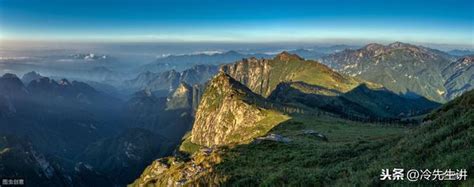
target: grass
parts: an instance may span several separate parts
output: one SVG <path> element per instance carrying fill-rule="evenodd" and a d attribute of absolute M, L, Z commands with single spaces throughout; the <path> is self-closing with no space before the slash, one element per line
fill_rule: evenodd
<path fill-rule="evenodd" d="M 190 154 L 191 155 L 197 151 L 201 148 L 201 146 L 193 143 L 191 141 L 191 137 L 189 136 L 187 136 L 183 141 L 180 146 L 179 149 L 179 151 Z"/>
<path fill-rule="evenodd" d="M 419 185 L 470 186 L 474 185 L 474 179 L 471 175 L 466 181 L 424 181 L 416 183 L 411 183 L 407 181 L 397 182 L 384 182 L 379 180 L 381 169 L 388 168 L 421 169 L 454 169 L 466 169 L 468 172 L 474 170 L 474 151 L 473 147 L 474 141 L 473 111 L 474 97 L 459 99 L 447 105 L 425 119 L 429 121 L 417 128 L 406 128 L 398 126 L 384 126 L 352 122 L 338 119 L 327 118 L 316 118 L 309 116 L 297 116 L 273 129 L 271 132 L 281 134 L 292 139 L 291 143 L 266 142 L 259 144 L 240 145 L 223 153 L 223 162 L 215 166 L 216 172 L 206 177 L 214 179 L 221 178 L 220 183 L 247 186 L 322 186 L 345 186 L 349 184 L 364 186 L 375 186 L 391 184 L 406 185 Z M 328 138 L 328 142 L 300 135 L 301 130 L 311 129 L 325 134 Z"/>
<path fill-rule="evenodd" d="M 402 135 L 406 133 L 408 129 L 401 126 L 373 124 L 367 123 L 357 122 L 324 116 L 316 118 L 312 116 L 306 116 L 302 115 L 293 118 L 292 120 L 283 123 L 272 130 L 272 132 L 288 136 L 293 136 L 297 139 L 301 137 L 295 134 L 300 134 L 302 130 L 314 130 L 327 136 L 330 140 L 329 144 L 338 143 L 349 143 L 355 140 L 377 140 Z"/>
<path fill-rule="evenodd" d="M 176 175 L 197 163 L 204 166 L 206 170 L 188 181 L 187 185 L 196 186 L 346 186 L 385 186 L 391 185 L 398 186 L 474 186 L 474 177 L 469 174 L 474 168 L 474 91 L 470 91 L 427 116 L 424 123 L 420 126 L 412 128 L 400 126 L 364 123 L 355 122 L 327 117 L 321 117 L 305 115 L 296 115 L 270 130 L 271 133 L 276 133 L 291 139 L 288 143 L 265 141 L 258 143 L 245 144 L 218 148 L 209 157 L 198 153 L 192 158 L 194 162 L 174 165 L 157 180 L 165 181 L 169 178 L 180 179 Z M 466 169 L 468 174 L 467 181 L 421 181 L 417 182 L 401 181 L 383 181 L 379 180 L 382 169 L 392 169 L 394 168 L 428 170 Z M 302 134 L 302 130 L 312 130 L 322 133 L 327 137 L 328 141 Z"/>
<path fill-rule="evenodd" d="M 279 79 L 271 78 L 269 79 L 275 81 L 268 90 L 271 91 L 275 88 L 278 83 L 282 82 L 282 80 L 289 81 L 302 81 L 311 84 L 320 86 L 331 89 L 335 89 L 341 91 L 347 91 L 354 87 L 360 83 L 349 77 L 344 77 L 334 72 L 325 66 L 321 64 L 317 63 L 313 61 L 292 61 L 286 62 L 274 61 L 273 64 L 275 67 L 273 72 L 272 70 L 272 75 L 277 76 L 286 76 L 277 78 Z M 295 72 L 289 75 L 285 72 Z"/>
<path fill-rule="evenodd" d="M 254 139 L 251 137 L 256 137 L 263 136 L 268 133 L 271 129 L 289 119 L 289 116 L 280 113 L 272 110 L 263 110 L 265 118 L 257 122 L 254 126 L 245 128 L 242 128 L 231 136 L 230 141 L 235 142 L 244 143 L 248 143 Z M 249 136 L 250 133 L 253 136 Z"/>
<path fill-rule="evenodd" d="M 328 117 L 317 119 L 310 116 L 297 116 L 275 128 L 270 132 L 280 134 L 291 139 L 290 143 L 265 142 L 260 144 L 250 144 L 238 146 L 229 150 L 223 155 L 224 161 L 220 164 L 216 166 L 216 173 L 227 180 L 223 182 L 238 185 L 257 185 L 270 186 L 315 184 L 324 183 L 328 176 L 328 171 L 335 170 L 332 165 L 361 154 L 368 149 L 375 148 L 381 145 L 373 145 L 369 142 L 376 142 L 387 139 L 396 139 L 407 133 L 407 129 L 402 127 L 386 126 L 385 127 L 358 123 L 348 121 L 329 118 Z M 317 131 L 326 135 L 329 140 L 328 142 L 323 141 L 314 137 L 301 135 L 301 130 L 311 130 Z M 355 152 L 348 151 L 348 147 L 353 147 L 356 145 L 364 145 Z"/>

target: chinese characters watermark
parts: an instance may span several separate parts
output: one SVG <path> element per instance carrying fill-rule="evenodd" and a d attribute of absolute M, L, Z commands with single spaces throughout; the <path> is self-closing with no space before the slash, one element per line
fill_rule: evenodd
<path fill-rule="evenodd" d="M 24 179 L 15 179 L 9 178 L 11 179 L 2 179 L 0 186 L 24 186 L 25 184 L 25 183 Z"/>
<path fill-rule="evenodd" d="M 404 168 L 393 168 L 392 170 L 388 169 L 382 169 L 381 171 L 380 180 L 400 181 L 407 180 L 412 182 L 425 180 L 426 181 L 447 181 L 462 180 L 466 180 L 467 176 L 467 169 L 458 169 L 454 170 L 450 169 L 444 170 L 436 169 L 432 170 L 426 169 L 423 170 L 411 169 L 405 172 Z"/>

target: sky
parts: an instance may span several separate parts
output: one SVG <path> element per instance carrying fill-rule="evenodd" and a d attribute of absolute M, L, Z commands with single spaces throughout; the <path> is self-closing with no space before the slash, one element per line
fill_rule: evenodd
<path fill-rule="evenodd" d="M 217 0 L 175 0 L 171 1 L 157 0 L 93 0 L 0 0 L 0 40 L 11 41 L 124 41 L 138 42 L 143 41 L 182 42 L 286 42 L 347 41 L 399 41 L 421 43 L 456 44 L 474 46 L 474 0 L 433 0 L 429 1 L 413 0 L 320 0 L 304 1 L 294 0 L 290 1 L 276 0 L 241 0 L 237 1 Z"/>

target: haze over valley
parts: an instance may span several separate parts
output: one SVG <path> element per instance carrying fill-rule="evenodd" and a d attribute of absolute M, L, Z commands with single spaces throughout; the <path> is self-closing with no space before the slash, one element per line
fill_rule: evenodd
<path fill-rule="evenodd" d="M 119 1 L 113 4 L 98 0 L 90 6 L 83 2 L 30 2 L 0 1 L 0 179 L 21 181 L 27 186 L 320 186 L 438 185 L 443 186 L 473 186 L 474 143 L 474 57 L 472 1 L 442 2 L 405 1 L 407 7 L 401 7 L 399 2 L 349 1 L 341 5 L 327 1 L 269 2 L 217 2 Z M 381 177 L 381 171 L 396 168 L 426 170 L 440 169 L 457 171 L 457 178 L 450 180 L 387 180 Z"/>

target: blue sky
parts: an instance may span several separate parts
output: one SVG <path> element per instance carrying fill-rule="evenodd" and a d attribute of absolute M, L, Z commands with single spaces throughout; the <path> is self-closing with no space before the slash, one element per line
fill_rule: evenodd
<path fill-rule="evenodd" d="M 53 40 L 96 41 L 133 41 L 236 42 L 298 42 L 360 40 L 369 41 L 393 41 L 420 42 L 473 45 L 474 41 L 474 1 L 470 0 L 421 1 L 417 0 L 372 0 L 364 1 L 352 0 L 342 1 L 326 0 L 300 1 L 296 0 L 290 1 L 275 0 L 271 1 L 243 0 L 238 1 L 212 0 L 163 1 L 125 0 L 94 0 L 0 0 L 0 40 Z"/>

